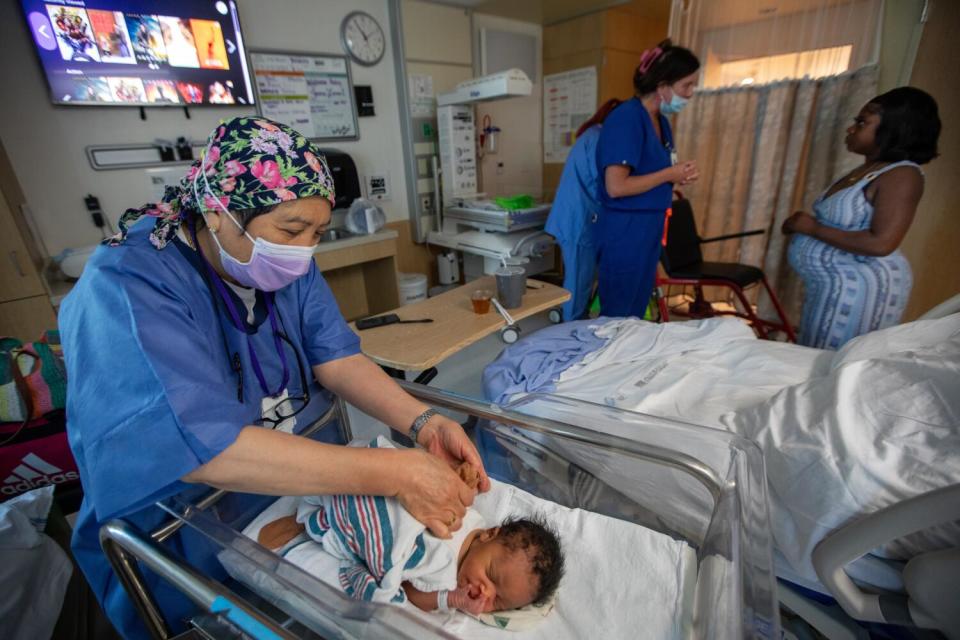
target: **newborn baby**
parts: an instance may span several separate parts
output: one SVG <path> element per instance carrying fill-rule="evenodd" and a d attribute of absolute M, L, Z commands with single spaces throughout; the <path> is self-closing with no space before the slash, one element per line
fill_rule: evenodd
<path fill-rule="evenodd" d="M 395 498 L 336 495 L 302 498 L 296 515 L 275 521 L 263 527 L 258 538 L 261 544 L 274 549 L 289 545 L 290 540 L 304 533 L 341 561 L 339 583 L 352 598 L 371 601 L 410 602 L 424 611 L 458 609 L 473 614 L 508 610 L 546 602 L 555 592 L 563 572 L 563 557 L 557 535 L 536 519 L 511 519 L 489 529 L 476 509 L 468 508 L 461 527 L 450 540 L 437 538 L 407 512 Z M 467 484 L 476 490 L 480 474 L 465 462 L 457 470 Z M 372 442 L 370 446 L 393 446 L 383 437 Z"/>

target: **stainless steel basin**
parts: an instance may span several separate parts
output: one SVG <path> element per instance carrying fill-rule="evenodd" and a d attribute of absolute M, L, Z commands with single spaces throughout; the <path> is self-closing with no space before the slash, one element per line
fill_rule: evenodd
<path fill-rule="evenodd" d="M 329 242 L 341 240 L 353 237 L 357 235 L 343 228 L 332 228 L 325 231 L 322 235 L 320 239 L 321 242 Z"/>

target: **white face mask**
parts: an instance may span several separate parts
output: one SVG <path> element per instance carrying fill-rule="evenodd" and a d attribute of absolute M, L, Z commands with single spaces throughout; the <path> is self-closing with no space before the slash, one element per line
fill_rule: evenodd
<path fill-rule="evenodd" d="M 218 247 L 221 261 L 225 271 L 241 285 L 258 289 L 262 291 L 276 291 L 286 286 L 308 272 L 317 245 L 303 247 L 272 243 L 262 238 L 253 238 L 211 191 L 202 163 L 200 169 L 193 181 L 193 191 L 198 207 L 206 222 L 205 205 L 199 196 L 197 182 L 201 175 L 205 186 L 205 192 L 218 207 L 243 233 L 253 243 L 253 249 L 250 259 L 246 262 L 241 262 L 226 251 L 220 243 L 216 233 L 211 230 L 211 234 Z"/>

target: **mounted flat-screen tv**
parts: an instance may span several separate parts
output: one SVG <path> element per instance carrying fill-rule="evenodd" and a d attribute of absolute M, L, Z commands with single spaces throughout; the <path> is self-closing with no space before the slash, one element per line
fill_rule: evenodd
<path fill-rule="evenodd" d="M 54 103 L 66 105 L 156 106 L 228 105 L 254 105 L 254 94 L 236 3 L 230 0 L 21 0 L 25 18 L 42 65 Z"/>

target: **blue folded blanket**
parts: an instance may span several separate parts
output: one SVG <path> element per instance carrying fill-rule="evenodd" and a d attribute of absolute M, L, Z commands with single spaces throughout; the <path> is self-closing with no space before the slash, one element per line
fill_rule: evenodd
<path fill-rule="evenodd" d="M 506 348 L 499 357 L 485 368 L 483 376 L 483 389 L 487 399 L 498 404 L 505 404 L 515 393 L 552 392 L 560 375 L 568 368 L 582 361 L 585 356 L 605 345 L 605 340 L 595 336 L 595 329 L 613 320 L 612 318 L 599 318 L 564 323 L 542 329 Z"/>

